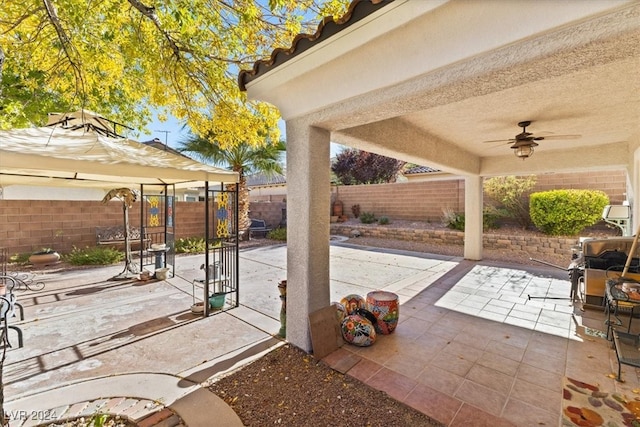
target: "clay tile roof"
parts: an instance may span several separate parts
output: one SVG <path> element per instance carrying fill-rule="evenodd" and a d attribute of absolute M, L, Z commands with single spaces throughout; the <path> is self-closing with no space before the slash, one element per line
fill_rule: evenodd
<path fill-rule="evenodd" d="M 404 171 L 404 175 L 412 174 L 429 173 L 437 172 L 441 172 L 440 170 L 436 169 L 426 166 L 417 166 Z"/>
<path fill-rule="evenodd" d="M 381 8 L 393 2 L 395 0 L 354 0 L 350 5 L 346 14 L 337 20 L 332 17 L 325 17 L 320 23 L 314 34 L 298 34 L 294 39 L 290 48 L 286 49 L 282 48 L 278 48 L 273 51 L 270 58 L 261 60 L 255 62 L 251 70 L 241 70 L 238 76 L 238 85 L 242 91 L 246 91 L 246 84 L 280 65 L 317 44 L 325 40 L 355 23 Z"/>

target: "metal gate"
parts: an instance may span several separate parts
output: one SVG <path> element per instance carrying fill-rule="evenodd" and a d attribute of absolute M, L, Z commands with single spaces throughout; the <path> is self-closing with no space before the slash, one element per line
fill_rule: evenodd
<path fill-rule="evenodd" d="M 175 227 L 176 223 L 175 212 L 175 187 L 171 185 L 146 185 L 141 185 L 141 223 L 140 270 L 146 269 L 155 272 L 159 269 L 169 269 L 171 275 L 175 277 Z"/>
<path fill-rule="evenodd" d="M 207 183 L 205 190 L 206 194 L 205 201 L 206 205 L 205 214 L 206 224 L 205 228 L 206 240 L 205 263 L 206 267 L 203 298 L 211 304 L 205 304 L 204 316 L 208 316 L 212 310 L 221 311 L 239 306 L 239 289 L 238 285 L 239 269 L 238 262 L 239 258 L 238 247 L 239 238 L 238 233 L 238 195 L 236 191 L 210 189 Z"/>

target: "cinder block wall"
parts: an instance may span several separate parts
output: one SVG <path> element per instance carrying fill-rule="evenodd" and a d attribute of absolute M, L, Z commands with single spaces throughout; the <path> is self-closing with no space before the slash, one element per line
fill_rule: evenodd
<path fill-rule="evenodd" d="M 265 220 L 267 227 L 272 228 L 277 228 L 283 220 L 286 220 L 286 202 L 256 201 L 252 201 L 250 204 L 250 218 L 255 219 L 260 219 Z"/>
<path fill-rule="evenodd" d="M 124 223 L 122 203 L 118 201 L 112 201 L 106 204 L 99 201 L 57 201 L 29 200 L 0 200 L 0 246 L 8 248 L 9 253 L 29 253 L 47 247 L 51 247 L 63 253 L 71 251 L 75 247 L 96 246 L 95 228 L 99 226 L 120 226 Z M 177 202 L 175 215 L 176 223 L 176 238 L 198 236 L 204 236 L 204 203 L 190 202 Z M 129 219 L 131 226 L 140 227 L 140 203 L 136 202 L 129 210 Z"/>
<path fill-rule="evenodd" d="M 414 220 L 432 222 L 440 222 L 443 215 L 443 208 L 448 208 L 456 212 L 464 212 L 464 180 L 446 180 L 444 181 L 431 181 L 368 185 L 342 186 L 332 189 L 332 200 L 338 199 L 342 201 L 344 214 L 353 217 L 352 206 L 359 203 L 361 212 L 373 212 L 377 217 L 386 216 L 392 219 Z M 538 176 L 533 192 L 561 189 L 585 189 L 602 190 L 609 196 L 611 204 L 621 204 L 626 198 L 626 176 L 623 170 L 582 173 L 558 173 Z"/>
<path fill-rule="evenodd" d="M 441 181 L 345 186 L 340 186 L 333 189 L 332 200 L 338 199 L 343 202 L 343 214 L 353 218 L 352 207 L 356 204 L 360 205 L 360 212 L 367 212 L 374 213 L 377 217 L 386 216 L 390 218 L 406 220 L 431 221 L 440 220 L 443 208 L 449 208 L 457 212 L 464 210 L 464 181 L 458 180 Z"/>
<path fill-rule="evenodd" d="M 9 253 L 29 253 L 45 247 L 52 247 L 62 252 L 69 252 L 74 247 L 95 246 L 95 226 L 113 226 L 123 224 L 122 204 L 116 200 L 106 204 L 94 201 L 0 200 L 0 246 L 8 248 Z M 361 212 L 372 212 L 377 216 L 387 216 L 391 219 L 398 219 L 440 222 L 442 218 L 442 208 L 450 208 L 458 212 L 464 212 L 464 181 L 460 180 L 437 181 L 357 186 L 340 186 L 337 190 L 337 196 L 342 202 L 345 215 L 352 216 L 351 207 L 360 203 Z M 568 188 L 583 189 L 600 189 L 608 194 L 612 204 L 620 204 L 626 197 L 626 176 L 624 171 L 606 171 L 602 172 L 539 175 L 534 191 Z M 177 202 L 175 215 L 176 225 L 176 238 L 204 236 L 204 202 Z M 278 201 L 251 202 L 250 209 L 252 218 L 264 219 L 270 228 L 275 228 L 282 222 L 286 202 Z M 132 226 L 140 226 L 140 205 L 138 201 L 130 210 L 129 217 Z M 327 205 L 327 216 L 332 208 Z M 336 197 L 335 187 L 332 199 Z"/>

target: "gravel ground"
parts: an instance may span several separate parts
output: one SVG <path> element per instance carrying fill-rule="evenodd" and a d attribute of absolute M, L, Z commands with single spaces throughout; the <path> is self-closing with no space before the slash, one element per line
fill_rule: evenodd
<path fill-rule="evenodd" d="M 239 416 L 245 425 L 254 427 L 280 425 L 294 427 L 301 426 L 368 426 L 373 427 L 444 426 L 425 415 L 354 379 L 337 372 L 291 345 L 284 345 L 238 371 L 221 379 L 209 389 L 226 401 Z"/>

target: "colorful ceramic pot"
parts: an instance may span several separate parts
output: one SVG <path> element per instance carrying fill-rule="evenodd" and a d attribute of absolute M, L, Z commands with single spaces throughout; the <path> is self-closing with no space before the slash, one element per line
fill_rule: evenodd
<path fill-rule="evenodd" d="M 356 309 L 361 308 L 366 308 L 366 303 L 365 299 L 361 296 L 356 294 L 350 294 L 341 299 L 340 303 L 344 306 L 348 315 L 354 314 Z"/>
<path fill-rule="evenodd" d="M 345 341 L 354 345 L 363 347 L 370 346 L 375 343 L 376 337 L 376 332 L 374 327 L 370 321 L 359 315 L 347 315 L 341 325 L 342 335 Z"/>
<path fill-rule="evenodd" d="M 335 306 L 336 310 L 336 316 L 339 324 L 341 324 L 344 319 L 347 315 L 345 306 L 342 304 L 338 302 L 333 302 L 332 305 Z"/>
<path fill-rule="evenodd" d="M 367 294 L 366 304 L 366 308 L 376 317 L 378 321 L 375 325 L 376 331 L 381 334 L 389 334 L 393 332 L 397 325 L 399 317 L 399 302 L 398 295 L 394 293 L 386 291 L 372 291 Z"/>

